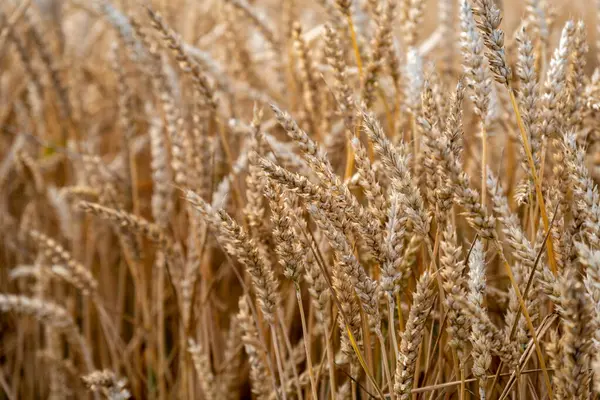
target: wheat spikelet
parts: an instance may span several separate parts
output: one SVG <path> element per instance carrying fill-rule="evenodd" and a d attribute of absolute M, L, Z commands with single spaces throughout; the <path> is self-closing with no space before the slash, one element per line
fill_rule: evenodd
<path fill-rule="evenodd" d="M 103 393 L 106 398 L 112 400 L 121 400 L 130 398 L 130 392 L 126 389 L 127 381 L 123 379 L 118 379 L 112 371 L 106 370 L 102 371 L 95 371 L 82 377 L 84 384 L 88 387 L 90 391 Z"/>
<path fill-rule="evenodd" d="M 410 393 L 413 386 L 413 377 L 417 361 L 418 349 L 422 340 L 422 335 L 427 316 L 432 306 L 433 301 L 432 278 L 430 274 L 424 273 L 419 279 L 417 289 L 406 325 L 405 331 L 403 333 L 396 368 L 394 387 L 394 392 L 399 399 L 405 400 L 410 398 Z"/>
<path fill-rule="evenodd" d="M 189 341 L 188 351 L 190 354 L 196 370 L 196 375 L 204 393 L 207 397 L 212 398 L 216 395 L 216 380 L 210 365 L 210 358 L 201 345 L 191 339 Z"/>
<path fill-rule="evenodd" d="M 443 285 L 446 295 L 446 300 L 448 312 L 448 331 L 452 339 L 449 344 L 457 349 L 459 360 L 463 364 L 469 338 L 470 322 L 468 317 L 462 309 L 459 299 L 464 296 L 467 288 L 467 282 L 463 274 L 465 264 L 461 257 L 461 248 L 457 243 L 455 228 L 449 223 L 444 232 L 440 247 L 441 254 L 440 259 L 442 269 L 441 273 L 443 280 Z"/>
<path fill-rule="evenodd" d="M 249 312 L 248 299 L 245 297 L 241 297 L 239 303 L 240 308 L 237 316 L 242 334 L 242 341 L 249 359 L 250 367 L 250 377 L 252 384 L 252 392 L 260 399 L 268 399 L 268 394 L 271 390 L 268 383 L 268 368 L 264 363 L 262 355 L 260 353 L 261 349 L 256 346 L 260 346 L 255 324 Z"/>
<path fill-rule="evenodd" d="M 50 262 L 63 266 L 68 272 L 59 275 L 72 283 L 86 294 L 94 295 L 98 287 L 98 283 L 87 268 L 73 259 L 70 253 L 54 240 L 39 231 L 32 230 L 28 233 L 40 248 L 45 256 Z"/>

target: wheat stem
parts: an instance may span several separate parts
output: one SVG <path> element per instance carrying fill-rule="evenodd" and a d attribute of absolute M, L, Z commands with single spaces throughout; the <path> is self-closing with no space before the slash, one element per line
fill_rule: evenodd
<path fill-rule="evenodd" d="M 296 293 L 297 300 L 300 312 L 302 326 L 304 339 L 304 344 L 305 348 L 308 371 L 311 383 L 311 388 L 313 399 L 318 399 L 317 392 L 317 383 L 314 376 L 312 359 L 310 352 L 310 336 L 307 328 L 304 310 L 301 293 L 301 289 L 298 282 L 294 282 Z"/>
<path fill-rule="evenodd" d="M 481 161 L 481 203 L 485 208 L 486 202 L 486 196 L 487 192 L 486 187 L 487 173 L 487 169 L 488 159 L 487 161 L 488 153 L 488 140 L 487 129 L 482 122 L 481 135 L 482 150 Z"/>
<path fill-rule="evenodd" d="M 377 330 L 377 336 L 382 352 L 382 361 L 384 369 L 385 376 L 387 380 L 388 387 L 393 387 L 393 381 L 390 369 L 388 362 L 389 358 L 388 358 L 384 339 L 382 334 L 380 330 Z M 395 400 L 395 394 L 391 391 L 390 396 L 391 400 Z"/>
<path fill-rule="evenodd" d="M 523 143 L 529 166 L 535 185 L 537 199 L 539 203 L 539 208 L 544 225 L 545 231 L 548 232 L 549 228 L 549 222 L 541 186 L 536 170 L 528 138 L 519 108 L 515 96 L 514 90 L 509 86 L 506 87 L 509 92 L 510 98 L 513 109 L 517 118 L 517 122 Z M 550 266 L 554 275 L 556 276 L 558 271 L 557 270 L 553 247 L 552 240 L 549 240 L 547 249 Z"/>
<path fill-rule="evenodd" d="M 360 79 L 362 79 L 363 75 L 363 65 L 355 29 L 351 13 L 349 11 L 346 17 L 355 57 Z M 344 179 L 347 180 L 351 177 L 354 167 L 354 150 L 349 140 L 347 146 L 347 155 L 345 173 Z M 360 126 L 360 124 L 358 121 L 355 128 L 354 134 L 356 137 Z"/>
<path fill-rule="evenodd" d="M 394 352 L 394 358 L 397 353 L 398 354 L 399 350 L 396 333 L 395 324 L 395 315 L 394 298 L 391 294 L 387 296 L 388 304 L 389 308 L 388 306 L 389 325 L 388 329 Z M 395 358 L 390 361 L 395 363 Z"/>
<path fill-rule="evenodd" d="M 286 386 L 286 380 L 284 371 L 282 358 L 280 352 L 277 331 L 274 324 L 270 324 L 271 335 L 273 348 L 275 353 L 276 363 L 278 370 L 282 390 L 281 391 L 281 395 L 283 400 L 287 400 L 287 396 L 285 388 Z M 301 389 L 299 394 L 301 397 Z"/>
<path fill-rule="evenodd" d="M 532 337 L 539 362 L 542 370 L 544 381 L 548 391 L 549 398 L 553 398 L 552 391 L 552 386 L 547 369 L 544 357 L 543 356 L 540 345 L 538 341 L 535 329 L 521 293 L 509 263 L 506 259 L 502 250 L 501 245 L 497 240 L 495 244 L 496 245 L 498 252 L 504 266 L 509 279 L 517 297 L 519 304 L 528 326 L 529 332 Z"/>
<path fill-rule="evenodd" d="M 285 331 L 286 327 L 284 319 L 282 314 L 278 312 L 278 319 L 280 327 L 282 334 L 284 345 L 288 352 L 290 356 L 289 358 L 292 371 L 294 379 L 293 379 L 299 399 L 303 399 L 299 375 L 297 369 L 295 362 L 292 356 L 293 352 L 292 346 L 288 336 L 286 335 Z"/>

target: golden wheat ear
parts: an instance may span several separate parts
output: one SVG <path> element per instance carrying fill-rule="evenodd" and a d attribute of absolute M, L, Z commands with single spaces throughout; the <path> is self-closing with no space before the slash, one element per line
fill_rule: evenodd
<path fill-rule="evenodd" d="M 114 400 L 124 400 L 129 399 L 131 395 L 127 388 L 127 379 L 119 379 L 111 370 L 103 370 L 101 371 L 95 371 L 81 377 L 82 380 L 89 390 L 94 393 L 102 393 L 107 399 Z"/>

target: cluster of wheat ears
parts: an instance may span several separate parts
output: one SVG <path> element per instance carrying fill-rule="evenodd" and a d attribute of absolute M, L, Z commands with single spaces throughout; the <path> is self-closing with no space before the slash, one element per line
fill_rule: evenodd
<path fill-rule="evenodd" d="M 588 46 L 587 35 L 600 38 L 600 2 L 461 0 L 192 0 L 135 2 L 123 0 L 4 0 L 0 5 L 0 398 L 315 399 L 597 399 L 600 392 L 600 73 L 597 46 Z M 599 29 L 576 19 L 577 10 L 587 10 Z M 503 13 L 514 18 L 501 24 Z"/>

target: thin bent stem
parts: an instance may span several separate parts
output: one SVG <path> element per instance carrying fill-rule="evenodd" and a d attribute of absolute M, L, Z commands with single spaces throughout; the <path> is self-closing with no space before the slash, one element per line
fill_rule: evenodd
<path fill-rule="evenodd" d="M 243 208 L 243 203 L 241 195 L 241 191 L 239 183 L 237 178 L 234 172 L 234 165 L 235 165 L 232 153 L 226 136 L 225 127 L 219 117 L 215 115 L 216 125 L 217 123 L 217 129 L 219 136 L 226 158 L 228 164 L 232 175 L 232 190 L 235 201 L 238 207 Z"/>
<path fill-rule="evenodd" d="M 329 370 L 330 386 L 331 396 L 332 400 L 335 400 L 337 391 L 335 375 L 335 371 L 334 352 L 332 344 L 327 335 L 328 328 L 326 323 L 324 323 L 324 341 L 325 341 L 327 357 L 329 366 Z"/>
<path fill-rule="evenodd" d="M 381 87 L 378 87 L 378 92 L 382 102 L 385 112 L 386 118 L 388 122 L 389 128 L 391 133 L 395 132 L 395 123 L 393 113 L 385 93 Z M 374 151 L 373 146 L 369 139 L 369 155 L 372 161 L 373 160 L 373 156 L 372 152 Z"/>
<path fill-rule="evenodd" d="M 164 289 L 165 283 L 165 265 L 159 265 L 157 269 L 156 294 L 157 324 L 157 329 L 158 361 L 158 369 L 157 369 L 159 384 L 159 399 L 165 399 L 167 395 L 165 378 L 166 352 L 165 329 Z"/>
<path fill-rule="evenodd" d="M 531 271 L 524 291 L 522 295 L 525 302 L 528 298 L 528 293 L 533 281 L 535 274 L 536 268 L 548 242 L 549 231 L 545 237 L 542 246 L 539 250 L 534 263 L 533 267 Z M 490 389 L 490 398 L 493 393 L 496 383 L 498 380 L 503 364 L 501 360 L 499 365 Z M 516 333 L 516 329 L 518 324 L 519 318 L 516 318 L 513 323 L 509 337 L 511 341 Z M 552 227 L 557 214 L 555 209 L 553 218 L 550 224 Z"/>
<path fill-rule="evenodd" d="M 333 301 L 342 319 L 347 334 L 353 349 L 356 354 L 360 364 L 370 382 L 376 390 L 379 397 L 383 400 L 385 399 L 384 394 L 374 378 L 372 373 L 368 367 L 363 356 L 358 346 L 356 339 L 349 326 L 348 322 L 348 318 L 343 311 L 331 282 L 331 279 L 327 270 L 323 264 L 319 261 L 318 264 L 324 277 L 332 296 Z M 316 256 L 319 251 L 315 251 L 311 241 L 311 248 Z M 318 255 L 316 258 L 319 259 Z"/>
<path fill-rule="evenodd" d="M 359 75 L 362 79 L 363 73 L 363 66 L 361 57 L 356 33 L 352 17 L 350 13 L 348 13 L 347 18 L 348 27 L 351 38 L 353 48 L 355 55 L 357 66 L 359 73 Z"/>
<path fill-rule="evenodd" d="M 497 241 L 496 246 L 498 250 L 498 254 L 503 262 L 505 269 L 518 300 L 523 314 L 526 320 L 535 348 L 540 365 L 542 369 L 544 380 L 548 390 L 549 398 L 553 398 L 552 391 L 552 387 L 551 383 L 539 342 L 538 343 L 536 332 L 531 319 L 520 290 L 514 276 L 511 268 L 501 248 L 501 244 Z"/>
<path fill-rule="evenodd" d="M 354 151 L 350 140 L 353 138 L 349 137 L 347 145 L 347 156 L 344 177 L 344 181 L 346 182 L 352 177 L 353 169 L 354 171 L 355 157 Z M 355 126 L 355 131 L 352 137 L 358 136 L 360 124 L 358 121 Z"/>
<path fill-rule="evenodd" d="M 181 349 L 180 353 L 179 362 L 181 378 L 180 389 L 181 390 L 180 394 L 181 398 L 187 400 L 190 398 L 189 385 L 189 377 L 187 365 L 188 365 L 186 355 L 189 353 L 185 350 L 187 342 L 184 329 L 182 329 L 179 336 Z"/>
<path fill-rule="evenodd" d="M 399 328 L 401 332 L 403 332 L 405 328 L 404 324 L 404 320 L 401 305 L 401 294 L 398 292 L 395 297 L 396 297 L 396 303 L 397 311 L 399 315 Z"/>
<path fill-rule="evenodd" d="M 548 232 L 549 228 L 549 222 L 541 187 L 535 166 L 529 142 L 521 115 L 518 106 L 513 89 L 509 86 L 506 87 L 509 93 L 512 106 L 517 118 L 517 122 L 525 150 L 529 167 L 530 168 L 536 191 L 537 199 L 539 203 L 539 208 L 542 218 L 544 224 L 545 232 Z M 548 257 L 550 262 L 550 266 L 554 275 L 557 276 L 557 269 L 552 240 L 548 240 Z"/>
<path fill-rule="evenodd" d="M 364 310 L 362 303 L 355 293 L 355 297 L 357 301 L 359 306 L 359 310 L 362 324 L 363 336 L 364 343 L 371 343 L 371 332 L 368 318 Z M 369 371 L 374 371 L 373 358 L 373 349 L 369 344 L 364 346 L 366 360 L 366 364 Z"/>
<path fill-rule="evenodd" d="M 287 396 L 285 388 L 286 386 L 286 382 L 280 351 L 278 342 L 277 337 L 277 331 L 275 327 L 275 324 L 271 324 L 270 327 L 273 344 L 276 360 L 278 370 L 280 377 L 280 383 L 282 388 L 281 393 L 283 400 L 287 400 Z M 300 393 L 301 395 L 301 390 Z"/>
<path fill-rule="evenodd" d="M 496 385 L 501 374 L 501 371 L 503 366 L 503 362 L 501 361 L 500 361 L 495 375 L 493 381 L 492 379 L 491 385 L 488 389 L 489 393 L 489 397 L 491 397 L 493 395 Z M 500 390 L 501 388 L 497 389 Z"/>
<path fill-rule="evenodd" d="M 460 379 L 456 381 L 446 382 L 444 383 L 421 387 L 419 388 L 413 388 L 411 391 L 412 394 L 424 393 L 456 386 L 459 386 L 461 383 Z M 521 374 L 535 374 L 540 372 L 540 369 L 533 369 L 531 370 L 521 371 Z M 465 383 L 471 383 L 476 382 L 478 378 L 468 378 L 470 379 L 465 379 Z M 492 375 L 487 375 L 484 379 L 492 379 L 495 377 Z M 510 376 L 512 373 L 505 373 L 500 376 Z"/>
<path fill-rule="evenodd" d="M 368 378 L 382 400 L 385 399 L 384 395 L 380 388 L 377 384 L 362 355 L 358 347 L 356 340 L 347 323 L 345 317 L 343 317 L 345 324 L 346 331 L 352 346 L 356 354 L 358 359 Z M 343 312 L 341 315 L 343 316 Z"/>
<path fill-rule="evenodd" d="M 460 386 L 460 400 L 463 400 L 465 395 L 465 367 L 463 366 L 460 370 L 461 383 Z"/>
<path fill-rule="evenodd" d="M 290 358 L 290 366 L 292 371 L 297 392 L 299 399 L 302 399 L 302 390 L 301 388 L 299 374 L 296 367 L 296 364 L 292 356 L 293 352 L 292 346 L 288 336 L 287 336 L 285 332 L 286 328 L 283 316 L 280 312 L 278 316 L 279 323 L 282 334 L 283 340 L 282 340 L 286 349 L 290 355 L 289 360 Z"/>
<path fill-rule="evenodd" d="M 378 328 L 377 334 L 377 338 L 378 338 L 383 355 L 382 356 L 382 361 L 384 368 L 384 370 L 389 388 L 393 388 L 393 382 L 390 369 L 388 362 L 389 358 L 387 357 L 387 353 L 383 336 L 380 330 Z M 396 399 L 392 390 L 390 390 L 391 400 Z"/>
<path fill-rule="evenodd" d="M 389 306 L 388 310 L 389 314 L 389 326 L 388 331 L 390 332 L 390 336 L 392 344 L 394 351 L 394 356 L 399 353 L 399 349 L 396 334 L 394 314 L 395 313 L 394 306 L 394 298 L 391 294 L 388 297 L 388 302 Z M 396 360 L 391 360 L 394 361 Z"/>
<path fill-rule="evenodd" d="M 486 191 L 487 170 L 488 140 L 487 130 L 483 121 L 482 120 L 481 137 L 482 148 L 481 167 L 481 204 L 485 207 L 486 201 L 486 197 L 487 189 Z"/>
<path fill-rule="evenodd" d="M 419 154 L 419 144 L 418 140 L 419 140 L 417 127 L 416 126 L 416 121 L 414 113 L 410 113 L 409 116 L 409 123 L 410 121 L 409 129 L 410 135 L 411 133 L 411 138 L 410 138 L 413 142 L 413 162 L 416 162 L 418 154 Z M 413 163 L 413 167 L 414 169 L 414 165 Z"/>
<path fill-rule="evenodd" d="M 304 343 L 307 363 L 310 380 L 311 384 L 311 388 L 313 399 L 317 399 L 317 384 L 315 380 L 312 361 L 310 351 L 310 336 L 307 328 L 305 316 L 300 287 L 297 281 L 294 282 L 296 292 L 296 296 L 300 312 L 302 326 L 304 339 Z"/>
<path fill-rule="evenodd" d="M 362 79 L 363 75 L 363 66 L 361 57 L 356 33 L 352 17 L 350 13 L 348 13 L 347 18 L 348 27 L 356 60 L 358 70 L 360 79 Z M 354 153 L 353 148 L 349 140 L 347 146 L 347 155 L 345 173 L 345 180 L 347 180 L 352 176 L 352 172 L 354 168 Z M 358 121 L 355 128 L 355 136 L 358 131 L 360 126 Z"/>

